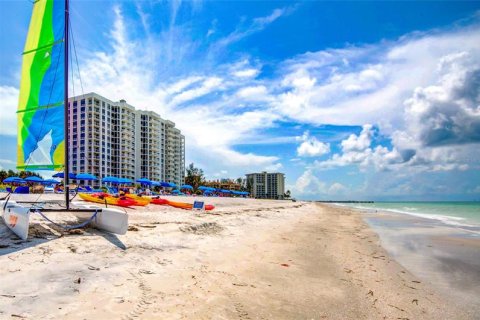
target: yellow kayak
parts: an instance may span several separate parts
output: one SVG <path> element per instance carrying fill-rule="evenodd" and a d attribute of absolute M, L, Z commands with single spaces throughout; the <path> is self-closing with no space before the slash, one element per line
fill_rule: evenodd
<path fill-rule="evenodd" d="M 146 197 L 142 197 L 134 194 L 125 194 L 124 196 L 130 199 L 135 200 L 135 202 L 142 206 L 144 205 L 148 205 L 151 201 L 151 198 Z"/>
<path fill-rule="evenodd" d="M 98 203 L 103 204 L 108 203 L 106 204 L 125 207 L 129 207 L 135 205 L 136 205 L 136 203 L 133 199 L 129 199 L 123 198 L 125 199 L 117 198 L 113 197 L 106 194 L 94 194 L 80 193 L 78 194 L 80 198 L 86 201 Z"/>

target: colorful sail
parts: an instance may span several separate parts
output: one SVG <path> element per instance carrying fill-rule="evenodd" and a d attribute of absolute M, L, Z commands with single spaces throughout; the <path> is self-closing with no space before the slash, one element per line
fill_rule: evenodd
<path fill-rule="evenodd" d="M 64 54 L 65 0 L 35 0 L 33 6 L 33 10 L 23 56 L 20 90 L 18 109 L 18 153 L 17 168 L 23 170 L 30 169 L 34 170 L 43 169 L 61 169 L 64 165 L 64 150 L 65 146 L 64 125 Z"/>

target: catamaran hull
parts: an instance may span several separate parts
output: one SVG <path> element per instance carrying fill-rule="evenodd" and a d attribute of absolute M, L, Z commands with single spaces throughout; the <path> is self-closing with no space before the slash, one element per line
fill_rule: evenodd
<path fill-rule="evenodd" d="M 80 202 L 72 202 L 72 206 L 78 209 L 98 209 L 102 211 L 98 212 L 96 217 L 91 223 L 92 226 L 98 229 L 117 234 L 122 235 L 126 234 L 128 227 L 128 214 L 117 209 L 113 208 L 101 208 L 95 205 L 87 205 Z M 80 220 L 88 220 L 94 214 L 91 212 L 71 212 Z"/>
<path fill-rule="evenodd" d="M 95 218 L 91 223 L 92 226 L 98 229 L 117 234 L 124 235 L 128 230 L 128 214 L 113 208 L 103 208 L 93 205 L 86 205 L 78 203 L 72 203 L 78 209 L 100 209 Z M 29 207 L 24 207 L 14 201 L 10 200 L 5 207 L 5 201 L 0 201 L 0 209 L 2 207 L 3 219 L 8 228 L 20 238 L 23 240 L 27 240 L 28 236 L 30 215 L 31 213 Z M 91 218 L 94 213 L 92 212 L 71 212 L 81 221 L 85 221 Z"/>
<path fill-rule="evenodd" d="M 8 228 L 20 238 L 23 240 L 27 240 L 28 236 L 29 225 L 30 213 L 30 209 L 24 207 L 20 205 L 14 201 L 9 201 L 5 206 L 5 200 L 0 201 L 0 205 L 2 209 L 3 213 L 3 219 Z"/>

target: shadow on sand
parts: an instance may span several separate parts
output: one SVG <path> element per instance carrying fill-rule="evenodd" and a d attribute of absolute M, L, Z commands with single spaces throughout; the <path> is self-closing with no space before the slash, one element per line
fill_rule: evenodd
<path fill-rule="evenodd" d="M 2 218 L 0 216 L 0 256 L 11 254 L 17 252 L 33 247 L 44 244 L 62 237 L 77 237 L 80 239 L 84 237 L 100 236 L 121 250 L 127 250 L 126 245 L 114 234 L 112 234 L 92 228 L 80 229 L 86 231 L 76 235 L 75 231 L 71 232 L 65 231 L 51 223 L 30 223 L 28 240 L 24 241 L 17 237 L 5 224 Z M 71 221 L 71 224 L 78 223 L 78 221 Z"/>

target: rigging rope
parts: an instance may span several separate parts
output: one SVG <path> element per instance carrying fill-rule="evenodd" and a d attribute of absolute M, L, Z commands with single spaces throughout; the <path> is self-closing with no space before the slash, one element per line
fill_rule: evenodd
<path fill-rule="evenodd" d="M 67 226 L 61 225 L 53 221 L 46 216 L 40 211 L 36 209 L 35 210 L 34 212 L 37 213 L 46 220 L 51 223 L 60 228 L 67 230 L 77 229 L 85 227 L 87 225 L 93 221 L 96 220 L 97 214 L 101 211 L 97 210 L 96 210 L 94 214 L 86 221 L 82 223 L 75 225 L 71 226 Z"/>

